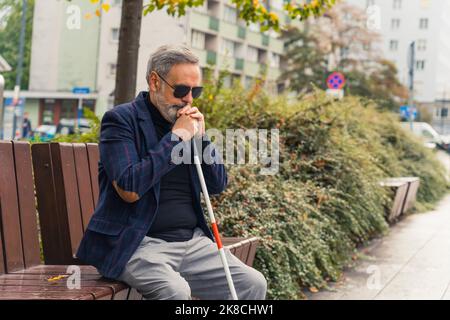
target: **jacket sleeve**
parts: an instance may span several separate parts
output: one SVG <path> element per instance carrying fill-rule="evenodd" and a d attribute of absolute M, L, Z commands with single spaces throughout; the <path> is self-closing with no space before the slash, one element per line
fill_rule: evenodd
<path fill-rule="evenodd" d="M 205 135 L 202 142 L 202 164 L 201 164 L 205 181 L 208 191 L 209 195 L 219 194 L 224 191 L 228 183 L 227 173 L 225 167 L 223 163 L 222 157 L 209 138 Z"/>
<path fill-rule="evenodd" d="M 140 159 L 136 146 L 132 127 L 117 111 L 111 110 L 106 112 L 102 120 L 99 148 L 100 152 L 100 158 L 107 175 L 120 197 L 125 201 L 131 203 L 136 201 L 151 188 L 168 172 L 176 166 L 171 161 L 171 154 L 172 150 L 180 141 L 179 137 L 174 135 L 170 132 L 163 137 L 158 144 L 148 151 L 148 156 Z"/>

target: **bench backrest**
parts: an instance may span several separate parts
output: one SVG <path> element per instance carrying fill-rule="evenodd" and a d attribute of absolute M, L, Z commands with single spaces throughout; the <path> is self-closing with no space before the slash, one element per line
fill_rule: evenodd
<path fill-rule="evenodd" d="M 0 274 L 7 273 L 20 270 L 41 264 L 36 207 L 33 178 L 31 154 L 30 146 L 28 142 L 22 142 L 0 141 L 0 252 Z"/>
<path fill-rule="evenodd" d="M 35 175 L 36 193 L 38 200 L 38 209 L 40 215 L 45 264 L 70 264 L 81 263 L 73 258 L 86 228 L 96 206 L 99 192 L 98 181 L 98 169 L 99 153 L 97 144 L 71 143 L 44 143 L 32 145 L 32 150 Z"/>
<path fill-rule="evenodd" d="M 45 143 L 32 145 L 33 164 L 35 175 L 36 193 L 41 224 L 41 230 L 44 255 L 46 264 L 82 264 L 82 262 L 73 258 L 76 252 L 82 237 L 95 208 L 99 194 L 98 177 L 98 169 L 99 153 L 98 144 L 68 143 Z M 236 237 L 231 238 L 223 237 L 223 243 L 234 254 L 243 261 L 251 266 L 253 263 L 258 242 L 258 238 L 254 237 L 249 239 Z"/>

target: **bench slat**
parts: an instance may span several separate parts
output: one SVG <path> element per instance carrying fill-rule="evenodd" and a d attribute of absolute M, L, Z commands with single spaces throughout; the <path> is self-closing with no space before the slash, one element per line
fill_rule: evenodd
<path fill-rule="evenodd" d="M 113 295 L 113 291 L 110 287 L 88 286 L 83 286 L 79 289 L 68 289 L 67 286 L 44 286 L 39 284 L 33 285 L 9 284 L 5 285 L 3 283 L 0 287 L 0 292 L 41 292 L 41 294 L 51 293 L 49 292 L 56 293 L 60 292 L 63 293 L 73 293 L 84 296 L 85 295 L 92 295 L 96 299 L 103 298 L 105 297 L 111 299 Z"/>
<path fill-rule="evenodd" d="M 65 216 L 68 224 L 62 227 L 67 228 L 70 236 L 71 254 L 72 258 L 75 254 L 78 246 L 81 241 L 83 234 L 82 220 L 76 173 L 75 168 L 75 162 L 72 144 L 64 143 L 56 144 L 52 143 L 50 147 L 51 148 L 52 160 L 54 172 L 54 177 L 58 187 L 62 187 L 63 188 L 62 192 L 57 192 L 57 198 L 61 197 L 58 201 L 65 204 L 65 208 L 62 212 L 67 212 L 67 214 L 61 214 L 61 216 Z M 64 209 L 64 205 L 60 207 Z"/>
<path fill-rule="evenodd" d="M 85 144 L 75 143 L 73 144 L 74 160 L 74 165 L 76 172 L 77 181 L 73 181 L 74 185 L 76 183 L 75 187 L 78 191 L 79 197 L 79 205 L 81 210 L 82 224 L 82 228 L 83 232 L 84 232 L 94 211 L 94 202 L 92 194 L 93 192 L 91 182 L 91 178 L 89 168 L 87 149 Z"/>
<path fill-rule="evenodd" d="M 25 290 L 16 291 L 12 292 L 8 292 L 0 291 L 0 300 L 94 300 L 94 296 L 90 293 L 80 293 L 72 292 L 69 290 L 65 292 L 51 292 L 33 291 L 29 291 Z"/>
<path fill-rule="evenodd" d="M 94 207 L 96 207 L 99 195 L 98 173 L 99 151 L 98 145 L 93 143 L 88 143 L 87 146 L 88 155 L 90 172 L 91 178 L 91 183 L 93 192 L 92 195 L 94 199 Z"/>
<path fill-rule="evenodd" d="M 0 171 L 0 185 L 1 213 L 2 231 L 3 254 L 7 261 L 3 261 L 4 267 L 2 272 L 10 272 L 16 270 L 24 269 L 23 250 L 19 215 L 19 210 L 17 194 L 17 185 L 16 181 L 13 149 L 11 141 L 0 141 L 0 163 L 2 167 Z"/>
<path fill-rule="evenodd" d="M 17 182 L 17 190 L 19 201 L 21 232 L 24 255 L 24 264 L 26 268 L 41 264 L 40 255 L 40 250 L 38 234 L 36 206 L 31 158 L 31 153 L 30 144 L 27 142 L 13 142 Z"/>
<path fill-rule="evenodd" d="M 46 143 L 38 143 L 31 146 L 32 151 L 33 169 L 34 173 L 37 202 L 37 206 L 39 214 L 41 236 L 45 263 L 52 263 L 63 260 L 62 256 L 68 251 L 68 244 L 70 244 L 67 234 L 61 235 L 62 224 L 67 223 L 65 218 L 58 215 L 59 210 L 56 198 L 55 184 L 53 176 L 52 160 L 51 157 L 50 144 Z"/>

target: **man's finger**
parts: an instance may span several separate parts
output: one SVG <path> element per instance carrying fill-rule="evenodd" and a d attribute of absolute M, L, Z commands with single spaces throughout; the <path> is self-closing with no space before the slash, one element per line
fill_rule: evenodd
<path fill-rule="evenodd" d="M 189 109 L 185 112 L 187 115 L 188 115 L 199 112 L 198 108 L 197 107 L 193 107 Z"/>
<path fill-rule="evenodd" d="M 177 112 L 177 116 L 181 116 L 183 114 L 188 110 L 191 109 L 191 105 L 187 105 L 185 106 L 179 110 Z"/>
<path fill-rule="evenodd" d="M 199 112 L 191 114 L 188 115 L 189 114 L 185 114 L 189 116 L 192 118 L 199 119 L 199 120 L 203 120 L 204 116 Z"/>

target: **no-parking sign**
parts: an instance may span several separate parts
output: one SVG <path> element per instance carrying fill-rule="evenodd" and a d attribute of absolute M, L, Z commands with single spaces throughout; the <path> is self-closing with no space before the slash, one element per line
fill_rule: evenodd
<path fill-rule="evenodd" d="M 336 90 L 341 90 L 345 85 L 346 81 L 345 77 L 342 73 L 338 72 L 333 72 L 327 79 L 327 85 L 329 89 Z"/>

